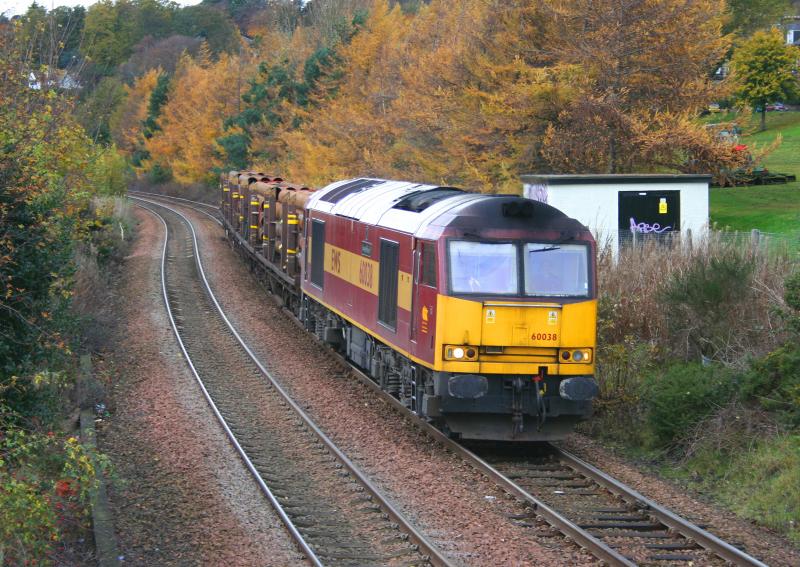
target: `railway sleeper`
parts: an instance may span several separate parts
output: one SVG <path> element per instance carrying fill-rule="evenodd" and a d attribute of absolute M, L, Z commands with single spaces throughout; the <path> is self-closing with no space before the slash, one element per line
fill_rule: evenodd
<path fill-rule="evenodd" d="M 624 529 L 640 531 L 655 531 L 663 529 L 663 525 L 647 523 L 611 523 L 607 524 L 591 523 L 586 524 L 579 524 L 578 527 L 588 530 L 590 529 L 597 530 L 620 529 Z"/>
<path fill-rule="evenodd" d="M 601 515 L 597 516 L 592 516 L 590 519 L 598 521 L 625 522 L 634 522 L 647 521 L 650 519 L 648 517 L 639 515 L 635 516 L 606 516 Z"/>
<path fill-rule="evenodd" d="M 635 531 L 615 533 L 601 532 L 592 531 L 593 536 L 609 540 L 616 538 L 623 539 L 633 538 L 654 539 L 672 539 L 676 536 L 670 534 L 667 532 L 643 532 Z"/>
<path fill-rule="evenodd" d="M 647 559 L 653 561 L 667 561 L 672 562 L 676 561 L 687 562 L 693 562 L 698 560 L 698 557 L 692 555 L 678 554 L 659 554 L 647 556 Z"/>
<path fill-rule="evenodd" d="M 694 549 L 702 549 L 702 547 L 695 542 L 690 540 L 685 540 L 687 541 L 677 543 L 659 544 L 645 544 L 644 547 L 648 549 L 657 550 L 671 550 Z"/>

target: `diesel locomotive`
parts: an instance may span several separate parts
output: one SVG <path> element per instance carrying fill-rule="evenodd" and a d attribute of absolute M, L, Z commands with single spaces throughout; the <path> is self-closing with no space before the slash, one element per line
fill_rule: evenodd
<path fill-rule="evenodd" d="M 587 228 L 551 206 L 517 196 L 470 193 L 456 188 L 371 178 L 338 181 L 318 190 L 287 183 L 280 178 L 253 172 L 232 172 L 221 177 L 221 208 L 227 235 L 276 296 L 298 317 L 307 330 L 339 351 L 412 411 L 458 439 L 471 440 L 539 441 L 559 439 L 590 414 L 597 387 L 594 377 L 596 336 L 596 243 Z"/>

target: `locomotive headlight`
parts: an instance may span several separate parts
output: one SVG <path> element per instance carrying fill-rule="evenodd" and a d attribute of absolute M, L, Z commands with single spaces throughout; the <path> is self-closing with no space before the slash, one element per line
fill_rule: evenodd
<path fill-rule="evenodd" d="M 448 345 L 444 349 L 444 357 L 446 360 L 467 361 L 472 361 L 476 360 L 478 356 L 478 352 L 476 348 L 468 346 Z"/>
<path fill-rule="evenodd" d="M 592 362 L 592 349 L 582 348 L 584 349 L 566 350 L 560 350 L 560 356 L 562 363 L 579 363 L 586 364 Z"/>

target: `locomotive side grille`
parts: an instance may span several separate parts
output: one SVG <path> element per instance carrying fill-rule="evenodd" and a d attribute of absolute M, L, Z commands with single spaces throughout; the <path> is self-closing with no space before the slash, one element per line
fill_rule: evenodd
<path fill-rule="evenodd" d="M 320 288 L 322 288 L 324 284 L 325 232 L 325 222 L 315 219 L 312 221 L 311 264 L 311 282 Z"/>
<path fill-rule="evenodd" d="M 379 298 L 378 296 L 379 306 L 378 321 L 395 330 L 397 321 L 399 245 L 395 242 L 381 239 L 380 246 Z"/>

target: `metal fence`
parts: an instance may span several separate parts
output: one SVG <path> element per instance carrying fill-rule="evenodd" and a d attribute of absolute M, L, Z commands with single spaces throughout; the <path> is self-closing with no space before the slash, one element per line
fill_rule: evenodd
<path fill-rule="evenodd" d="M 710 229 L 701 233 L 692 234 L 692 231 L 671 231 L 660 233 L 650 233 L 644 234 L 636 231 L 620 230 L 615 234 L 596 235 L 601 250 L 606 249 L 616 257 L 624 252 L 642 248 L 669 249 L 681 248 L 687 251 L 697 248 L 704 248 L 710 245 L 721 245 L 739 248 L 746 248 L 755 252 L 786 255 L 800 257 L 800 231 L 793 235 L 763 232 L 756 229 L 746 232 Z"/>

